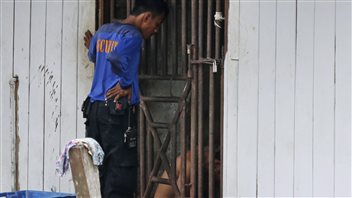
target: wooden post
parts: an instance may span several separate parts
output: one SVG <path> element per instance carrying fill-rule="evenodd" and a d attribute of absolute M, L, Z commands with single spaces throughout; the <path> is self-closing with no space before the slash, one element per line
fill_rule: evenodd
<path fill-rule="evenodd" d="M 100 189 L 99 172 L 97 166 L 93 165 L 92 157 L 88 153 L 88 149 L 83 146 L 78 145 L 70 149 L 69 153 L 70 163 L 72 174 L 76 195 L 79 198 L 85 198 L 89 197 L 94 198 L 101 198 Z"/>

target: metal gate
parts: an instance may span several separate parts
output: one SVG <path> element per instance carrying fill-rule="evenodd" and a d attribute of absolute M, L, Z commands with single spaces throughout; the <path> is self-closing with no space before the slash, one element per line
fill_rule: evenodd
<path fill-rule="evenodd" d="M 222 142 L 222 124 L 223 68 L 224 24 L 222 24 L 224 8 L 228 4 L 227 0 L 168 0 L 170 11 L 168 18 L 162 25 L 158 33 L 144 42 L 142 60 L 140 68 L 141 100 L 139 114 L 139 187 L 138 197 L 152 197 L 161 184 L 170 185 L 170 189 L 175 197 L 217 197 L 221 196 Z M 98 25 L 125 18 L 134 5 L 135 0 L 98 0 Z M 155 85 L 166 83 L 171 87 L 168 94 L 157 95 L 164 92 L 162 87 L 155 91 Z M 168 121 L 160 121 L 156 118 L 160 115 L 170 118 Z M 163 112 L 163 107 L 168 109 L 168 115 Z M 171 91 L 175 87 L 179 87 L 179 91 Z"/>

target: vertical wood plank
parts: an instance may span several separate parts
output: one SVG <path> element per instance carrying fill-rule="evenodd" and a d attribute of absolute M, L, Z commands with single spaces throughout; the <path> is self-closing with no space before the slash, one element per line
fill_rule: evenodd
<path fill-rule="evenodd" d="M 312 145 L 313 137 L 313 74 L 314 40 L 314 2 L 308 2 L 301 0 L 297 2 L 297 33 L 296 76 L 295 116 L 295 134 L 294 179 L 294 196 L 299 196 L 312 197 L 312 182 L 313 180 L 312 175 L 313 149 Z"/>
<path fill-rule="evenodd" d="M 29 70 L 29 63 L 30 59 L 29 55 L 30 35 L 30 1 L 15 1 L 15 11 L 14 15 L 15 19 L 14 38 L 14 74 L 18 76 L 19 83 L 18 96 L 18 138 L 19 142 L 18 153 L 18 189 L 27 189 L 28 179 L 28 174 L 27 170 L 28 162 L 28 122 L 29 118 L 28 114 L 29 112 L 29 79 L 30 75 Z"/>
<path fill-rule="evenodd" d="M 335 116 L 335 170 L 334 169 L 335 179 L 334 196 L 339 197 L 351 197 L 351 2 L 345 1 L 346 2 L 338 1 L 336 3 L 336 21 L 335 19 L 336 27 L 336 63 L 335 67 L 336 82 L 335 86 L 336 88 L 335 95 L 336 99 Z"/>
<path fill-rule="evenodd" d="M 275 146 L 276 154 L 275 169 L 275 196 L 350 196 L 350 169 L 346 170 L 350 165 L 350 130 L 351 108 L 350 103 L 351 81 L 350 77 L 351 65 L 349 54 L 351 53 L 350 42 L 350 2 L 336 2 L 336 19 L 334 2 L 326 2 L 316 1 L 316 9 L 313 2 L 298 1 L 296 9 L 294 2 L 279 2 L 277 22 L 277 67 L 276 81 L 276 125 L 275 129 L 276 133 Z M 226 182 L 229 177 L 227 155 L 227 142 L 230 137 L 230 133 L 225 133 L 224 188 L 225 197 L 229 185 L 234 189 L 235 182 L 231 183 Z M 271 70 L 260 70 L 259 83 L 259 93 L 264 94 L 265 81 L 261 78 Z M 260 182 L 263 176 L 259 170 L 265 167 L 259 164 L 262 156 L 258 153 L 258 195 L 261 195 Z M 241 109 L 246 107 L 240 103 L 244 95 L 240 90 L 239 95 L 239 130 L 243 124 Z M 239 150 L 238 167 L 239 183 L 243 182 L 240 177 L 242 158 L 240 157 L 241 149 L 245 148 L 244 144 L 236 146 Z M 239 87 L 241 91 L 241 78 L 245 78 L 246 74 L 241 69 L 243 59 L 240 57 Z M 267 19 L 270 15 L 264 15 L 264 7 L 260 9 L 261 21 Z M 236 128 L 229 127 L 229 121 L 225 119 L 224 126 L 233 133 Z M 263 137 L 260 136 L 262 127 L 271 125 L 263 125 L 259 122 L 259 147 Z M 334 45 L 334 38 L 335 26 L 334 21 L 336 21 L 336 45 Z M 248 24 L 244 18 L 241 14 L 241 24 Z M 225 116 L 229 115 L 230 109 L 225 107 Z M 235 155 L 235 145 L 231 145 L 233 155 L 229 159 Z M 266 49 L 264 45 L 265 41 L 260 40 L 260 46 Z M 236 65 L 227 62 L 225 68 Z M 259 95 L 259 107 L 261 107 L 262 97 Z M 235 37 L 229 30 L 229 38 Z M 265 26 L 266 31 L 273 26 Z M 243 12 L 243 5 L 241 1 L 241 13 Z M 334 58 L 335 46 L 336 48 L 336 57 Z M 240 134 L 237 142 L 241 142 Z M 270 36 L 264 38 L 270 41 Z M 337 82 L 334 88 L 334 78 Z M 228 83 L 224 90 L 228 90 Z M 248 131 L 249 127 L 242 127 Z M 240 49 L 244 49 L 242 43 Z M 224 103 L 228 105 L 226 98 Z M 259 153 L 263 149 L 258 148 Z M 261 61 L 262 56 L 258 56 Z M 334 112 L 334 102 L 336 103 Z M 260 114 L 262 109 L 258 109 Z M 270 65 L 262 63 L 266 66 Z"/>
<path fill-rule="evenodd" d="M 258 47 L 259 7 L 259 1 L 252 1 L 248 2 L 240 2 L 240 39 L 239 43 L 240 47 L 239 56 L 239 75 L 240 75 L 238 83 L 238 133 L 238 196 L 256 196 L 257 153 L 257 139 L 258 95 Z"/>
<path fill-rule="evenodd" d="M 314 159 L 313 164 L 313 196 L 333 196 L 334 186 L 334 58 L 335 16 L 335 2 L 329 2 L 315 1 L 315 28 L 314 49 L 315 53 L 314 60 L 314 129 L 313 139 L 314 137 L 313 155 Z"/>
<path fill-rule="evenodd" d="M 94 64 L 89 61 L 87 57 L 87 50 L 84 46 L 84 42 L 83 38 L 86 30 L 95 30 L 95 1 L 79 0 L 79 4 L 78 33 L 77 37 L 78 41 L 77 45 L 78 53 L 78 57 L 77 80 L 77 99 L 76 103 L 77 115 L 77 128 L 76 132 L 78 138 L 85 137 L 85 130 L 84 121 L 81 110 L 81 105 L 83 101 L 87 96 L 90 90 L 92 79 L 93 78 Z"/>
<path fill-rule="evenodd" d="M 46 5 L 45 1 L 32 1 L 31 6 L 31 28 L 30 63 L 30 67 L 29 102 L 29 123 L 28 163 L 28 189 L 35 190 L 43 190 L 43 182 L 44 174 L 43 176 L 44 162 L 44 118 L 44 88 L 45 58 L 45 31 Z"/>
<path fill-rule="evenodd" d="M 237 138 L 238 130 L 238 80 L 239 76 L 238 72 L 239 42 L 239 32 L 240 16 L 239 14 L 240 6 L 239 0 L 229 1 L 229 18 L 233 19 L 232 23 L 228 22 L 228 32 L 227 36 L 228 42 L 228 50 L 226 54 L 224 66 L 224 137 L 223 147 L 224 149 L 223 158 L 223 197 L 238 197 L 238 167 L 237 163 L 238 143 L 238 136 Z"/>
<path fill-rule="evenodd" d="M 276 2 L 264 2 L 260 3 L 259 43 L 259 72 L 258 121 L 258 146 L 257 185 L 258 196 L 270 197 L 274 197 L 274 162 L 275 120 L 275 75 L 276 31 Z"/>
<path fill-rule="evenodd" d="M 71 140 L 76 138 L 76 127 L 77 113 L 76 107 L 77 87 L 71 85 L 76 85 L 77 81 L 77 44 L 78 34 L 77 36 L 78 28 L 78 0 L 73 0 L 69 1 L 63 1 L 63 19 L 62 62 L 62 70 L 61 93 L 61 114 L 62 112 L 61 121 L 61 130 L 60 137 L 61 135 L 60 149 L 58 150 L 62 151 L 65 145 Z M 71 171 L 67 171 L 67 174 L 60 179 L 60 192 L 74 192 L 74 184 L 73 186 Z"/>
<path fill-rule="evenodd" d="M 46 51 L 45 88 L 45 139 L 44 158 L 45 162 L 44 169 L 44 190 L 49 191 L 53 191 L 55 192 L 59 190 L 59 179 L 55 174 L 55 163 L 60 152 L 59 150 L 61 121 L 60 108 L 61 83 L 62 39 L 62 1 L 47 1 L 46 36 Z"/>
<path fill-rule="evenodd" d="M 224 108 L 224 112 L 226 119 L 224 119 L 224 127 L 227 131 L 227 133 L 224 133 L 224 150 L 223 167 L 224 165 L 223 174 L 223 193 L 224 197 L 237 197 L 238 189 L 238 163 L 237 156 L 238 150 L 237 143 L 238 137 L 237 138 L 238 129 L 237 131 L 238 121 L 238 93 L 237 88 L 238 80 L 238 62 L 232 62 L 230 57 L 232 56 L 228 53 L 225 63 L 228 67 L 226 74 L 225 82 L 227 82 L 224 88 L 226 90 L 225 97 L 225 103 L 228 108 Z"/>
<path fill-rule="evenodd" d="M 276 120 L 275 127 L 275 196 L 293 196 L 293 177 L 294 143 L 294 108 L 295 62 L 295 25 L 296 21 L 295 8 L 295 2 L 277 2 L 277 16 L 276 65 L 276 75 L 275 122 Z"/>
<path fill-rule="evenodd" d="M 14 174 L 11 170 L 15 162 L 10 158 L 14 151 L 11 150 L 13 141 L 14 132 L 11 128 L 11 122 L 9 114 L 11 112 L 10 99 L 10 90 L 9 81 L 12 77 L 13 65 L 13 38 L 14 34 L 13 30 L 14 24 L 13 12 L 14 8 L 14 1 L 0 1 L 0 45 L 0 104 L 0 160 L 1 164 L 0 169 L 0 192 L 12 191 L 16 189 L 14 185 L 15 181 Z"/>

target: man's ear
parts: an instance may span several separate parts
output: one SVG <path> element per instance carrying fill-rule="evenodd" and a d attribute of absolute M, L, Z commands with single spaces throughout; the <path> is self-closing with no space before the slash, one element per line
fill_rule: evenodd
<path fill-rule="evenodd" d="M 143 13 L 143 19 L 142 17 L 144 23 L 145 22 L 146 22 L 151 19 L 153 15 L 152 14 L 152 13 L 148 11 L 148 12 Z"/>

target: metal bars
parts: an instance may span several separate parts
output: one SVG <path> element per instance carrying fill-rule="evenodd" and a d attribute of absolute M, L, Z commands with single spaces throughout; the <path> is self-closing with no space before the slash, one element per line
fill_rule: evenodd
<path fill-rule="evenodd" d="M 153 187 L 153 183 L 162 183 L 171 185 L 176 196 L 179 197 L 180 196 L 180 192 L 179 188 L 176 183 L 176 147 L 176 137 L 177 139 L 176 130 L 176 126 L 178 122 L 180 117 L 184 118 L 186 106 L 186 100 L 189 94 L 191 86 L 190 80 L 188 80 L 183 90 L 181 97 L 177 99 L 178 104 L 178 108 L 171 122 L 167 124 L 167 134 L 164 142 L 162 142 L 157 132 L 157 128 L 165 128 L 165 126 L 154 122 L 153 120 L 147 104 L 142 98 L 148 98 L 148 102 L 162 102 L 164 98 L 164 100 L 168 102 L 175 102 L 175 97 L 149 97 L 141 96 L 142 99 L 140 104 L 141 110 L 144 114 L 144 117 L 141 113 L 141 116 L 146 118 L 148 125 L 147 133 L 152 134 L 153 138 L 155 142 L 157 152 L 155 160 L 150 171 L 147 181 L 146 187 L 144 188 L 145 183 L 141 181 L 140 193 L 141 197 L 149 197 Z M 158 172 L 161 167 L 166 171 L 169 177 L 168 179 L 158 178 Z M 171 154 L 170 161 L 166 154 L 166 149 L 170 143 L 171 149 Z M 142 162 L 140 172 L 144 174 L 145 172 L 144 161 Z M 184 124 L 183 122 L 181 129 L 181 133 L 185 135 Z M 181 184 L 180 188 L 184 194 L 184 185 Z M 144 147 L 140 147 L 140 153 L 144 153 Z M 143 128 L 140 134 L 145 135 Z M 181 139 L 181 144 L 185 144 Z M 144 160 L 141 156 L 140 159 Z M 144 179 L 142 176 L 139 178 Z"/>
<path fill-rule="evenodd" d="M 198 169 L 197 162 L 197 150 L 198 120 L 197 104 L 198 100 L 197 97 L 198 93 L 198 68 L 191 64 L 192 78 L 192 83 L 191 106 L 191 172 L 190 179 L 191 183 L 190 196 L 192 197 L 196 197 L 197 187 L 197 167 Z M 198 48 L 195 46 L 198 41 L 198 22 L 197 18 L 198 4 L 197 0 L 192 0 L 192 4 L 191 9 L 192 9 L 191 16 L 191 40 L 192 46 L 189 51 L 191 52 L 190 56 L 193 60 L 198 58 L 197 55 Z"/>
<path fill-rule="evenodd" d="M 215 197 L 220 196 L 218 192 L 220 176 L 218 172 L 214 174 L 214 169 L 219 168 L 216 160 L 222 159 L 217 155 L 220 147 L 220 157 L 222 150 L 222 115 L 223 73 L 222 61 L 223 55 L 222 48 L 224 41 L 222 29 L 214 25 L 216 13 L 221 15 L 224 6 L 228 5 L 228 0 L 223 1 L 207 0 L 166 0 L 171 8 L 168 18 L 163 24 L 158 34 L 145 41 L 142 52 L 143 56 L 140 71 L 140 81 L 159 80 L 168 80 L 172 83 L 178 84 L 174 81 L 185 81 L 186 85 L 181 97 L 143 96 L 141 93 L 141 100 L 139 116 L 139 162 L 140 166 L 139 175 L 139 197 L 151 197 L 156 183 L 171 185 L 176 197 Z M 135 0 L 99 0 L 99 25 L 112 21 L 123 19 L 132 10 Z M 167 103 L 178 103 L 178 108 L 171 122 L 155 122 L 151 116 L 149 106 L 150 102 Z M 159 178 L 160 170 L 164 170 L 168 173 L 169 179 Z M 157 130 L 166 131 L 165 139 L 160 138 Z M 181 158 L 181 164 L 176 163 L 177 156 Z M 186 169 L 190 166 L 190 175 L 186 174 Z M 181 169 L 180 175 L 176 175 L 176 169 Z M 221 23 L 217 23 L 221 28 Z"/>
<path fill-rule="evenodd" d="M 186 76 L 187 74 L 186 62 L 187 58 L 186 49 L 188 29 L 190 25 L 190 21 L 187 17 L 190 10 L 190 1 L 184 0 L 179 1 L 175 0 L 167 0 L 170 7 L 170 12 L 168 17 L 161 27 L 158 34 L 155 35 L 146 41 L 142 51 L 143 60 L 142 67 L 139 73 L 147 76 L 177 78 Z M 98 10 L 99 18 L 99 26 L 105 23 L 121 20 L 125 18 L 130 13 L 134 6 L 136 0 L 108 0 L 110 1 L 99 0 L 99 6 Z"/>

